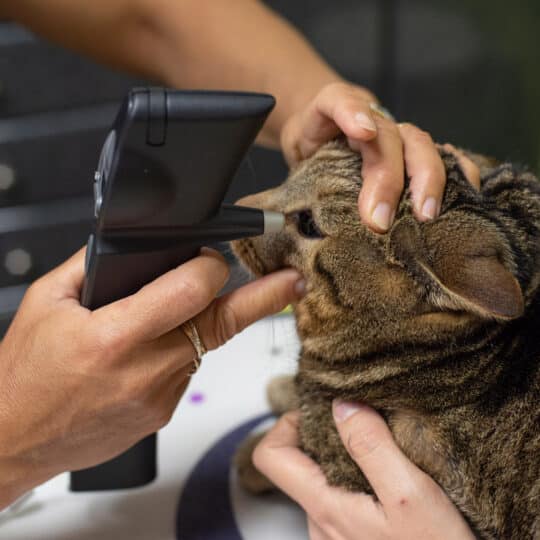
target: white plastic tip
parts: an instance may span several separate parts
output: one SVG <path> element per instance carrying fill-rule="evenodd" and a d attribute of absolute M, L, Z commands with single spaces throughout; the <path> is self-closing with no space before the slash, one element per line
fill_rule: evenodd
<path fill-rule="evenodd" d="M 264 211 L 264 234 L 271 233 L 279 232 L 284 228 L 285 224 L 285 215 L 281 213 L 272 211 Z"/>

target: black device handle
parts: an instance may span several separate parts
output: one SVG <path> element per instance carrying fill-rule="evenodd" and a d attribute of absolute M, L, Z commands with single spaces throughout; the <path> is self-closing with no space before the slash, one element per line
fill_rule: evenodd
<path fill-rule="evenodd" d="M 196 256 L 202 244 L 179 243 L 173 239 L 169 239 L 168 246 L 157 250 L 155 245 L 148 251 L 129 251 L 129 247 L 134 247 L 134 240 L 107 241 L 93 236 L 87 248 L 87 276 L 93 276 L 92 290 L 85 288 L 82 302 L 91 303 L 94 308 L 106 304 L 110 295 L 119 298 L 135 292 L 144 285 L 170 269 Z M 112 460 L 88 469 L 72 472 L 70 486 L 71 491 L 83 491 L 125 489 L 145 485 L 154 480 L 157 474 L 157 435 L 152 434 L 121 455 Z M 99 259 L 99 270 L 91 263 Z"/>
<path fill-rule="evenodd" d="M 70 490 L 76 492 L 95 491 L 125 489 L 143 486 L 153 481 L 157 474 L 157 434 L 151 434 L 122 454 L 112 460 L 88 469 L 72 472 L 70 476 Z"/>
<path fill-rule="evenodd" d="M 275 103 L 270 95 L 224 92 L 185 92 L 151 88 L 132 90 L 122 106 L 104 145 L 96 177 L 95 191 L 96 205 L 96 227 L 87 245 L 86 274 L 81 303 L 90 309 L 95 309 L 136 292 L 143 286 L 164 273 L 196 256 L 202 246 L 209 243 L 263 233 L 264 223 L 262 212 L 229 206 L 221 209 L 222 200 L 235 172 Z M 153 481 L 157 473 L 156 456 L 156 434 L 145 438 L 131 449 L 110 461 L 91 468 L 71 473 L 71 491 L 122 489 L 141 486 Z"/>
<path fill-rule="evenodd" d="M 175 228 L 157 231 L 153 229 L 114 231 L 105 239 L 92 235 L 87 246 L 86 265 L 87 280 L 82 299 L 83 304 L 93 309 L 106 304 L 108 298 L 132 293 L 176 265 L 189 260 L 198 254 L 200 247 L 208 243 L 258 235 L 264 233 L 264 219 L 262 211 L 231 205 L 223 205 L 218 214 L 208 221 L 197 226 Z M 157 436 L 152 434 L 118 457 L 101 465 L 71 473 L 71 491 L 83 491 L 121 489 L 136 487 L 150 483 L 157 475 L 156 458 Z"/>

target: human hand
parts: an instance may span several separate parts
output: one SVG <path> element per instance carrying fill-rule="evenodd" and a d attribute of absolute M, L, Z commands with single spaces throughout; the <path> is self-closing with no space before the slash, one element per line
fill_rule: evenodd
<path fill-rule="evenodd" d="M 306 107 L 290 117 L 283 127 L 281 134 L 281 145 L 286 159 L 291 166 L 313 154 L 320 146 L 334 138 L 343 131 L 351 148 L 363 156 L 362 175 L 364 180 L 358 202 L 361 219 L 376 232 L 386 232 L 392 224 L 397 205 L 403 191 L 405 171 L 410 180 L 410 188 L 414 214 L 421 221 L 433 219 L 439 214 L 446 180 L 445 170 L 437 148 L 429 134 L 409 123 L 399 124 L 375 111 L 370 107 L 377 99 L 364 88 L 344 82 L 335 82 L 324 87 Z M 479 171 L 475 164 L 459 152 L 452 148 L 471 183 L 478 188 L 480 184 Z"/>
<path fill-rule="evenodd" d="M 84 272 L 84 249 L 68 261 L 34 283 L 25 296 L 19 310 L 0 347 L 0 508 L 7 505 L 26 491 L 61 472 L 89 467 L 112 458 L 167 423 L 188 383 L 195 355 L 193 347 L 178 325 L 192 318 L 208 350 L 219 346 L 245 327 L 261 317 L 278 311 L 297 298 L 298 273 L 286 270 L 268 276 L 217 299 L 216 295 L 228 279 L 228 267 L 222 257 L 212 250 L 202 250 L 201 255 L 160 277 L 133 295 L 91 312 L 80 305 L 79 301 Z"/>
<path fill-rule="evenodd" d="M 359 466 L 375 492 L 376 497 L 362 493 L 352 493 L 339 488 L 328 486 L 324 475 L 316 463 L 298 449 L 298 413 L 286 413 L 256 448 L 253 458 L 255 466 L 277 486 L 299 504 L 307 513 L 310 540 L 474 540 L 474 536 L 462 516 L 439 486 L 407 458 L 397 446 L 384 420 L 371 408 L 357 404 L 335 402 L 333 407 L 336 424 L 342 440 L 350 455 Z"/>

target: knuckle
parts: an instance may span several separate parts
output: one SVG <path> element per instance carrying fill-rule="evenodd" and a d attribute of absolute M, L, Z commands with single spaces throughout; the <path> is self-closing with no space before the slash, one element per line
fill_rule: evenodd
<path fill-rule="evenodd" d="M 422 131 L 415 135 L 415 139 L 417 143 L 418 144 L 422 146 L 427 147 L 433 148 L 433 152 L 437 151 L 435 150 L 435 144 L 430 134 L 426 132 Z"/>
<path fill-rule="evenodd" d="M 403 177 L 395 171 L 388 167 L 379 165 L 370 168 L 364 171 L 364 175 L 368 182 L 374 185 L 378 186 L 378 188 L 388 194 L 393 195 L 400 195 L 403 185 Z"/>
<path fill-rule="evenodd" d="M 401 131 L 408 132 L 417 128 L 410 122 L 402 122 L 404 123 L 400 123 L 398 126 Z"/>
<path fill-rule="evenodd" d="M 228 341 L 241 330 L 241 325 L 238 316 L 232 307 L 225 303 L 222 307 L 220 314 L 217 318 L 215 328 L 217 346 L 220 346 L 224 344 Z"/>
<path fill-rule="evenodd" d="M 108 328 L 101 328 L 91 336 L 92 341 L 91 345 L 93 350 L 104 360 L 116 358 L 122 354 L 128 347 L 128 340 L 124 334 L 111 326 Z"/>
<path fill-rule="evenodd" d="M 380 447 L 380 435 L 376 429 L 357 425 L 352 425 L 350 428 L 350 432 L 346 440 L 346 446 L 351 456 L 356 460 L 362 460 L 375 452 Z"/>
<path fill-rule="evenodd" d="M 116 349 L 112 338 L 109 332 L 103 329 L 96 331 L 89 330 L 81 339 L 79 343 L 86 352 L 79 366 L 81 370 L 89 375 L 101 374 L 108 371 L 119 357 L 120 353 Z"/>
<path fill-rule="evenodd" d="M 322 90 L 320 96 L 326 98 L 333 98 L 337 95 L 349 92 L 350 88 L 348 84 L 343 82 L 333 82 L 326 85 Z"/>
<path fill-rule="evenodd" d="M 210 295 L 208 289 L 202 280 L 189 280 L 185 279 L 179 285 L 178 297 L 179 295 L 187 305 L 199 306 L 204 304 L 210 299 Z"/>
<path fill-rule="evenodd" d="M 94 320 L 93 325 L 96 329 L 93 336 L 97 346 L 102 350 L 107 350 L 114 354 L 119 354 L 132 346 L 133 342 L 133 337 L 127 329 L 128 314 L 133 311 L 131 305 L 133 301 L 133 297 L 129 296 L 115 302 L 115 311 L 110 313 L 106 324 L 101 324 L 99 318 L 95 313 L 97 312 L 90 313 Z"/>
<path fill-rule="evenodd" d="M 333 530 L 334 528 L 334 519 L 331 511 L 328 506 L 321 503 L 316 503 L 312 509 L 310 509 L 310 516 L 314 522 L 318 525 L 318 527 L 324 531 Z"/>
<path fill-rule="evenodd" d="M 383 118 L 376 114 L 377 124 L 378 124 L 379 136 L 383 137 L 393 145 L 397 147 L 401 148 L 403 144 L 402 135 L 396 123 L 392 120 L 387 118 Z"/>
<path fill-rule="evenodd" d="M 155 397 L 155 392 L 151 392 L 147 385 L 143 383 L 139 384 L 133 383 L 126 386 L 119 401 L 132 415 L 136 414 L 141 424 L 149 427 L 152 431 L 156 431 L 167 425 L 170 421 L 174 412 L 174 408 L 172 408 L 165 403 L 163 399 L 159 399 Z"/>
<path fill-rule="evenodd" d="M 156 406 L 152 401 L 150 397 L 150 383 L 149 378 L 146 374 L 140 373 L 139 376 L 131 378 L 119 384 L 119 390 L 118 395 L 120 400 L 135 407 L 148 411 L 153 417 Z"/>
<path fill-rule="evenodd" d="M 174 413 L 175 408 L 167 407 L 158 407 L 155 412 L 155 420 L 156 430 L 159 430 L 163 428 L 168 425 L 172 418 Z"/>
<path fill-rule="evenodd" d="M 44 277 L 41 277 L 33 282 L 27 289 L 24 297 L 27 302 L 32 302 L 39 300 L 42 295 L 42 290 L 45 285 L 44 281 Z"/>
<path fill-rule="evenodd" d="M 410 131 L 410 136 L 415 142 L 423 145 L 427 145 L 434 146 L 433 139 L 429 133 L 417 127 L 413 126 Z"/>

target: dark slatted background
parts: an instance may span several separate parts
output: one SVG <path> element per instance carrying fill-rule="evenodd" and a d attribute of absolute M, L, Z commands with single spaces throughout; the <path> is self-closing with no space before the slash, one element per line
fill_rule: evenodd
<path fill-rule="evenodd" d="M 511 6 L 499 0 L 333 0 L 274 0 L 268 3 L 302 29 L 319 51 L 349 79 L 372 88 L 400 120 L 413 121 L 431 132 L 437 140 L 451 142 L 502 158 L 520 161 L 538 170 L 540 151 L 540 72 L 538 68 L 540 5 L 536 0 L 524 0 Z M 83 245 L 90 229 L 92 177 L 102 142 L 122 95 L 139 81 L 101 67 L 40 40 L 15 25 L 0 22 L 0 336 L 6 328 L 27 285 Z M 283 179 L 287 171 L 279 154 L 255 148 L 235 179 L 227 200 L 274 185 Z"/>

